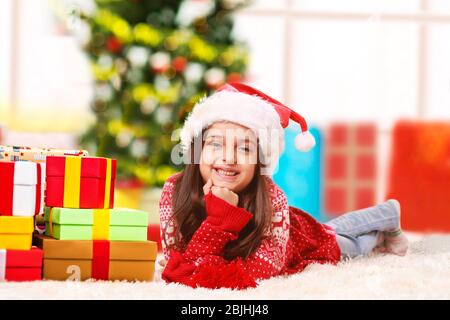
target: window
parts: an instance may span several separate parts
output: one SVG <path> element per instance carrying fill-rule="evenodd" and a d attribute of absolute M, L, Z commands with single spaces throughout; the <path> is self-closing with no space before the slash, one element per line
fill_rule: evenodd
<path fill-rule="evenodd" d="M 78 131 L 85 127 L 90 118 L 89 109 L 89 102 L 92 94 L 91 75 L 88 62 L 74 38 L 65 34 L 52 15 L 52 2 L 45 0 L 7 0 L 0 3 L 0 42 L 5 44 L 0 53 L 0 98 L 3 102 L 1 118 L 10 118 L 9 125 L 18 130 L 47 130 L 51 129 L 55 131 Z M 59 121 L 54 121 L 56 113 Z"/>
<path fill-rule="evenodd" d="M 11 72 L 10 68 L 11 54 L 11 20 L 12 4 L 12 0 L 4 0 L 0 5 L 0 43 L 2 43 L 0 54 L 0 119 L 4 119 L 7 115 L 8 101 L 10 101 L 10 92 Z"/>
<path fill-rule="evenodd" d="M 450 1 L 438 0 L 287 0 L 281 1 L 255 0 L 253 5 L 237 14 L 236 33 L 250 43 L 251 50 L 250 69 L 250 82 L 271 94 L 304 116 L 310 124 L 325 128 L 331 121 L 375 121 L 379 129 L 378 137 L 380 182 L 378 196 L 379 200 L 383 200 L 390 148 L 390 136 L 392 125 L 401 118 L 436 120 L 450 120 Z"/>

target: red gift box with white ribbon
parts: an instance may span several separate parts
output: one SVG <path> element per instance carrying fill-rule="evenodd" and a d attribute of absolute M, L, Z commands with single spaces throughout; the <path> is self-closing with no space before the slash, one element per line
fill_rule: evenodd
<path fill-rule="evenodd" d="M 45 178 L 45 164 L 29 162 L 0 162 L 0 215 L 13 216 L 33 216 L 43 212 L 43 208 L 44 204 L 43 199 L 44 194 L 43 189 Z"/>

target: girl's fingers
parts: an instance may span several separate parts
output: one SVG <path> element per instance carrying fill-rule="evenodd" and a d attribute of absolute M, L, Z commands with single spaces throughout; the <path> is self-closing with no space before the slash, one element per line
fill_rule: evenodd
<path fill-rule="evenodd" d="M 386 248 L 383 246 L 377 246 L 373 251 L 376 253 L 386 253 Z"/>
<path fill-rule="evenodd" d="M 168 262 L 164 259 L 160 260 L 159 261 L 159 265 L 164 267 L 167 263 Z"/>
<path fill-rule="evenodd" d="M 210 177 L 205 185 L 204 184 L 203 190 L 205 195 L 209 193 L 212 186 L 212 181 Z"/>
<path fill-rule="evenodd" d="M 235 206 L 238 204 L 239 198 L 237 194 L 227 188 L 223 187 L 212 186 L 211 189 L 213 194 L 218 197 L 222 199 Z"/>

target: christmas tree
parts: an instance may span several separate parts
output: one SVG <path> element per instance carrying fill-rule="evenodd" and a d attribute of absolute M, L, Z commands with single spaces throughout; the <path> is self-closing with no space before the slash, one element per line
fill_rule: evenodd
<path fill-rule="evenodd" d="M 91 63 L 95 82 L 95 96 L 91 105 L 97 120 L 81 139 L 82 146 L 98 156 L 118 158 L 118 179 L 136 179 L 149 186 L 161 186 L 170 175 L 182 168 L 182 163 L 171 160 L 180 158 L 175 146 L 179 143 L 177 134 L 185 118 L 198 100 L 227 81 L 241 81 L 247 64 L 247 50 L 244 44 L 236 42 L 232 35 L 233 23 L 232 13 L 247 3 L 239 0 L 131 0 L 127 1 L 97 0 L 95 9 L 88 13 L 81 10 L 82 23 L 88 26 L 89 36 L 84 47 Z"/>

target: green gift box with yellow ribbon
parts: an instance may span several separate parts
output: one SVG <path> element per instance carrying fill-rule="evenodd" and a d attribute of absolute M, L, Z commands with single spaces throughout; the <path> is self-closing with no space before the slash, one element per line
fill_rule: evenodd
<path fill-rule="evenodd" d="M 147 241 L 148 213 L 140 210 L 124 208 L 104 209 L 83 209 L 50 207 L 46 207 L 44 217 L 46 228 L 45 234 L 56 239 L 65 240 L 99 240 L 122 241 Z"/>

